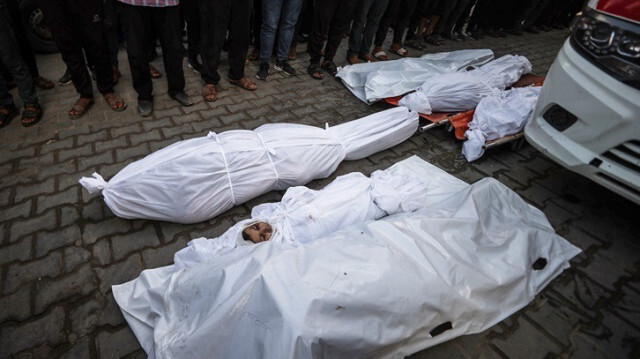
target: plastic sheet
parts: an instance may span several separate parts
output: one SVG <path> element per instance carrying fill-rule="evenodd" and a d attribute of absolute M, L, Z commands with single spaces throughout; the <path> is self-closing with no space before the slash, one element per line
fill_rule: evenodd
<path fill-rule="evenodd" d="M 479 66 L 493 59 L 493 51 L 486 49 L 478 50 L 462 50 L 442 53 L 426 54 L 419 58 L 407 58 L 389 61 L 351 65 L 339 68 L 336 77 L 340 78 L 345 86 L 360 100 L 367 103 L 372 103 L 385 98 L 397 96 L 413 91 L 420 86 L 428 79 L 437 74 L 448 73 L 464 70 L 469 66 Z"/>
<path fill-rule="evenodd" d="M 91 178 L 81 178 L 80 183 L 90 191 L 101 191 L 107 205 L 117 216 L 132 219 L 139 218 L 161 220 L 182 223 L 194 223 L 210 219 L 232 207 L 271 190 L 282 190 L 292 186 L 305 184 L 312 180 L 329 176 L 344 159 L 353 160 L 363 158 L 402 142 L 416 132 L 418 125 L 418 115 L 405 109 L 391 109 L 326 129 L 294 124 L 265 124 L 252 131 L 236 130 L 178 142 L 127 166 L 106 183 L 97 173 Z"/>
<path fill-rule="evenodd" d="M 527 204 L 516 194 L 493 179 L 485 179 L 469 186 L 415 157 L 395 165 L 403 173 L 427 179 L 430 184 L 424 197 L 424 207 L 415 212 L 397 214 L 359 226 L 351 226 L 317 241 L 296 247 L 276 242 L 239 247 L 225 255 L 179 271 L 173 266 L 144 271 L 138 279 L 113 287 L 113 293 L 126 319 L 150 358 L 198 358 L 202 357 L 277 358 L 400 358 L 458 336 L 483 331 L 524 306 L 568 265 L 568 260 L 580 251 L 555 234 L 542 212 Z"/>
<path fill-rule="evenodd" d="M 399 106 L 405 106 L 411 110 L 426 114 L 434 112 L 459 112 L 471 110 L 476 107 L 482 98 L 496 93 L 515 83 L 524 74 L 531 72 L 532 68 L 531 63 L 523 56 L 506 55 L 470 71 L 454 73 L 447 73 L 434 76 L 425 82 L 413 93 L 408 94 L 399 102 Z"/>
<path fill-rule="evenodd" d="M 498 93 L 482 99 L 478 105 L 474 114 L 473 120 L 469 123 L 469 127 L 465 134 L 467 141 L 464 142 L 462 152 L 467 160 L 470 162 L 480 158 L 484 152 L 483 147 L 487 141 L 494 140 L 523 131 L 526 124 L 531 120 L 540 92 L 541 87 L 526 87 L 524 88 L 515 88 L 508 91 L 502 91 Z"/>

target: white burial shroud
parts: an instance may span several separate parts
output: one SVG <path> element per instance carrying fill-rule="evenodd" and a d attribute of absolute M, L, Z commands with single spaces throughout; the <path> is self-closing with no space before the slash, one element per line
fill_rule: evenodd
<path fill-rule="evenodd" d="M 481 332 L 523 307 L 554 278 L 569 266 L 568 260 L 581 251 L 556 234 L 542 212 L 524 202 L 518 195 L 492 178 L 468 185 L 416 157 L 412 157 L 391 167 L 398 173 L 424 180 L 427 188 L 421 199 L 425 207 L 413 212 L 396 214 L 358 226 L 351 226 L 313 242 L 297 246 L 274 242 L 239 247 L 226 254 L 179 271 L 173 265 L 145 271 L 135 280 L 113 287 L 113 294 L 131 328 L 150 358 L 190 358 L 213 357 L 236 358 L 400 358 L 461 335 Z"/>
<path fill-rule="evenodd" d="M 523 87 L 499 92 L 483 98 L 477 106 L 472 120 L 469 124 L 464 136 L 468 139 L 463 143 L 462 153 L 469 162 L 473 161 L 481 157 L 484 152 L 483 147 L 487 141 L 494 140 L 523 131 L 527 123 L 531 119 L 542 87 Z"/>
<path fill-rule="evenodd" d="M 254 130 L 234 130 L 179 142 L 151 154 L 146 157 L 127 166 L 107 182 L 96 173 L 93 178 L 83 177 L 79 182 L 91 193 L 101 191 L 106 204 L 117 216 L 130 219 L 142 218 L 182 223 L 195 223 L 210 219 L 234 206 L 272 190 L 282 190 L 292 186 L 303 185 L 314 179 L 329 177 L 343 160 L 361 159 L 398 144 L 409 138 L 418 129 L 418 115 L 402 107 L 379 112 L 353 121 L 325 129 L 305 125 L 291 124 L 268 124 L 260 126 Z"/>
<path fill-rule="evenodd" d="M 336 77 L 340 78 L 347 89 L 363 102 L 370 104 L 383 99 L 401 95 L 413 91 L 434 75 L 463 71 L 470 66 L 479 66 L 493 59 L 494 55 L 490 49 L 480 49 L 478 50 L 462 50 L 424 55 L 419 58 L 405 58 L 396 60 L 350 65 L 339 67 Z"/>
<path fill-rule="evenodd" d="M 522 75 L 531 72 L 532 66 L 526 57 L 522 56 L 506 55 L 472 70 L 438 75 L 432 77 L 423 83 L 416 91 L 405 96 L 399 101 L 399 105 L 424 114 L 430 114 L 434 112 L 458 112 L 470 110 L 476 107 L 482 98 L 499 92 L 510 86 L 519 80 Z"/>

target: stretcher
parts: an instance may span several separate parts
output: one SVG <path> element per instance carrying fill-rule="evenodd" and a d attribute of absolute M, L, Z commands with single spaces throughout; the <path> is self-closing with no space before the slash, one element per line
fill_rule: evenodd
<path fill-rule="evenodd" d="M 419 132 L 424 132 L 437 127 L 445 127 L 448 132 L 453 132 L 457 139 L 462 141 L 466 140 L 465 133 L 467 131 L 469 122 L 473 120 L 475 109 L 467 111 L 455 113 L 447 112 L 435 112 L 431 114 L 419 114 L 420 117 L 426 120 L 426 124 L 419 127 Z M 511 143 L 514 149 L 520 148 L 523 142 L 524 133 L 523 131 L 486 142 L 482 149 L 485 150 L 505 144 Z M 532 74 L 525 74 L 511 87 L 541 86 L 543 85 L 545 77 Z M 399 102 L 405 95 L 387 98 L 384 101 L 397 107 Z"/>

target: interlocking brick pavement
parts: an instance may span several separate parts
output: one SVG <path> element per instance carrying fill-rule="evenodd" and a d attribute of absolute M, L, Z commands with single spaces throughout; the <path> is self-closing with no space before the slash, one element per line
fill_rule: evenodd
<path fill-rule="evenodd" d="M 212 104 L 202 101 L 200 77 L 185 66 L 188 92 L 196 102 L 192 107 L 182 108 L 166 95 L 166 78 L 155 80 L 155 115 L 147 119 L 135 115 L 136 95 L 132 88 L 124 51 L 120 52 L 122 79 L 116 90 L 129 102 L 129 108 L 121 113 L 111 112 L 99 96 L 90 112 L 80 120 L 72 121 L 65 115 L 77 96 L 72 86 L 60 87 L 38 93 L 46 113 L 39 125 L 24 129 L 16 120 L 0 132 L 0 358 L 85 358 L 146 357 L 111 296 L 111 285 L 134 279 L 142 270 L 171 263 L 174 252 L 184 247 L 190 239 L 202 236 L 215 237 L 238 220 L 248 217 L 252 205 L 279 200 L 283 192 L 270 192 L 206 222 L 192 225 L 115 218 L 99 196 L 87 194 L 77 183 L 78 178 L 96 171 L 108 179 L 132 161 L 180 140 L 238 128 L 251 129 L 263 123 L 292 122 L 319 126 L 339 124 L 386 108 L 384 104 L 367 105 L 358 101 L 337 81 L 328 78 L 317 82 L 305 74 L 308 58 L 300 44 L 299 57 L 293 64 L 300 76 L 289 78 L 275 72 L 253 92 L 244 91 L 222 80 L 219 86 L 220 99 Z M 545 357 L 605 358 L 640 357 L 640 261 L 639 257 L 640 207 L 550 161 L 528 145 L 507 145 L 487 151 L 484 157 L 469 165 L 461 154 L 461 143 L 441 127 L 422 134 L 417 134 L 401 145 L 358 161 L 344 162 L 330 178 L 310 182 L 312 188 L 322 187 L 339 175 L 358 170 L 367 174 L 415 154 L 469 183 L 488 176 L 497 178 L 546 214 L 558 233 L 584 250 L 565 271 L 526 307 L 483 333 L 464 336 L 416 354 L 412 358 L 440 357 L 457 358 L 541 358 Z M 545 74 L 568 33 L 564 29 L 547 33 L 455 43 L 426 49 L 430 52 L 469 48 L 491 48 L 497 56 L 522 53 L 532 61 L 535 74 Z M 38 57 L 42 74 L 55 80 L 65 71 L 58 54 Z M 253 78 L 258 64 L 250 63 L 246 73 Z M 336 59 L 344 65 L 344 42 Z M 220 74 L 227 74 L 225 54 Z M 159 59 L 153 63 L 163 72 Z"/>

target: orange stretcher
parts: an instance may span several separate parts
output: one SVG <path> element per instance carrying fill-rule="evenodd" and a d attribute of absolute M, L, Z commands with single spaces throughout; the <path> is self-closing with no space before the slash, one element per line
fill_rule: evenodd
<path fill-rule="evenodd" d="M 420 113 L 420 117 L 426 119 L 428 123 L 424 126 L 420 127 L 420 132 L 424 132 L 435 127 L 446 126 L 453 130 L 457 139 L 462 140 L 466 139 L 464 135 L 468 128 L 468 124 L 472 121 L 475 110 L 476 109 L 458 113 L 444 112 L 438 112 L 427 115 Z M 542 86 L 546 77 L 530 74 L 525 74 L 511 87 Z M 506 136 L 496 140 L 488 141 L 485 145 L 484 150 L 489 148 L 515 140 L 523 137 L 524 133 L 520 132 L 515 134 Z M 384 99 L 386 102 L 392 105 L 397 106 L 399 102 L 404 96 L 404 95 Z"/>

